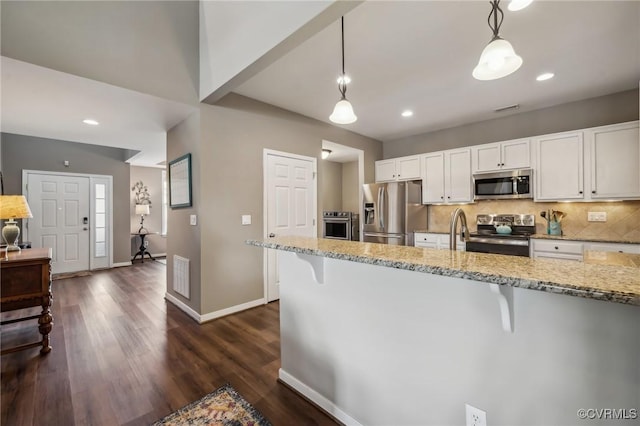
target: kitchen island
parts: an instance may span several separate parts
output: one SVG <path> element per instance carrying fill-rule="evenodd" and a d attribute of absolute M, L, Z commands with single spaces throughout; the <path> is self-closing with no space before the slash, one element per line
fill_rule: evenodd
<path fill-rule="evenodd" d="M 281 380 L 346 424 L 389 425 L 465 424 L 465 402 L 486 411 L 489 424 L 590 424 L 578 417 L 578 409 L 624 409 L 628 424 L 638 424 L 637 411 L 640 400 L 640 300 L 640 270 L 633 255 L 611 254 L 612 262 L 598 255 L 593 263 L 528 258 L 307 238 L 285 237 L 247 243 L 280 250 Z M 597 424 L 618 424 L 620 420 L 597 419 Z"/>

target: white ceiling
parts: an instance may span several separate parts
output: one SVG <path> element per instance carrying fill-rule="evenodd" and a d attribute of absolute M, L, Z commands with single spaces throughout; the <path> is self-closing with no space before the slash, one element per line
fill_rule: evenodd
<path fill-rule="evenodd" d="M 491 32 L 487 24 L 490 5 L 488 1 L 367 1 L 345 15 L 346 72 L 353 79 L 346 94 L 359 118 L 357 122 L 343 127 L 379 140 L 386 141 L 435 130 L 636 88 L 640 77 L 640 1 L 549 1 L 537 0 L 524 10 L 513 12 L 506 10 L 507 2 L 503 2 L 504 15 L 501 36 L 510 41 L 524 62 L 517 72 L 497 81 L 477 81 L 471 75 L 482 50 L 490 40 Z M 336 79 L 340 72 L 340 24 L 338 20 L 233 91 L 326 122 L 339 96 Z M 555 79 L 539 83 L 534 79 L 540 72 L 555 72 Z M 519 103 L 519 110 L 497 113 L 493 109 Z M 414 110 L 414 117 L 404 119 L 400 114 L 405 109 Z"/>
<path fill-rule="evenodd" d="M 157 166 L 166 160 L 166 132 L 193 112 L 194 108 L 189 106 L 103 83 L 8 58 L 2 56 L 1 63 L 2 110 L 1 123 L 3 132 L 122 148 L 141 152 L 129 160 L 130 164 L 144 166 Z M 100 124 L 96 126 L 85 125 L 82 121 L 87 118 L 96 119 Z"/>
<path fill-rule="evenodd" d="M 640 1 L 536 1 L 526 9 L 515 13 L 506 10 L 501 35 L 511 42 L 524 61 L 522 68 L 506 78 L 483 82 L 472 79 L 471 72 L 491 35 L 486 20 L 490 10 L 489 1 L 366 1 L 345 15 L 346 70 L 352 79 L 347 94 L 359 118 L 356 123 L 342 127 L 379 140 L 386 141 L 444 128 L 636 88 L 640 77 Z M 165 161 L 166 131 L 195 111 L 193 107 L 3 57 L 1 62 L 2 112 L 2 131 L 6 132 L 110 146 L 142 151 L 129 161 L 135 165 L 154 166 Z M 336 79 L 340 72 L 340 26 L 337 20 L 233 91 L 326 122 L 339 96 Z M 544 71 L 553 71 L 557 76 L 548 82 L 535 82 L 535 76 Z M 493 109 L 519 103 L 521 109 L 497 114 Z M 88 126 L 82 123 L 83 118 L 96 118 L 101 126 Z M 399 115 L 406 108 L 414 110 L 414 117 L 404 118 Z"/>

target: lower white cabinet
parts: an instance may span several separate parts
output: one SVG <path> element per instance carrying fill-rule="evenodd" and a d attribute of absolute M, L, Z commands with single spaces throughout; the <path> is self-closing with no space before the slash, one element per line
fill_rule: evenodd
<path fill-rule="evenodd" d="M 416 232 L 414 235 L 414 245 L 417 247 L 429 248 L 438 249 L 449 249 L 449 234 L 424 233 L 420 233 Z M 456 249 L 461 251 L 465 251 L 465 241 L 458 237 Z"/>
<path fill-rule="evenodd" d="M 536 258 L 549 258 L 570 260 L 579 261 L 583 261 L 583 243 L 578 241 L 557 240 L 535 239 L 531 239 L 531 257 Z"/>
<path fill-rule="evenodd" d="M 613 252 L 623 253 L 640 254 L 640 244 L 634 244 L 612 243 L 607 243 L 585 242 L 584 245 L 584 250 L 596 251 Z"/>
<path fill-rule="evenodd" d="M 553 258 L 579 261 L 583 260 L 583 251 L 590 251 L 613 252 L 623 253 L 640 254 L 640 244 L 613 243 L 597 242 L 543 239 L 531 239 L 531 257 L 538 258 Z"/>

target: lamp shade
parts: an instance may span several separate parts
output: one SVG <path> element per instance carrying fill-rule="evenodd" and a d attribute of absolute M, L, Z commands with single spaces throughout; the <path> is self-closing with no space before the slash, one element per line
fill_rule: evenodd
<path fill-rule="evenodd" d="M 485 48 L 482 53 L 478 64 L 474 69 L 472 74 L 475 79 L 482 80 L 491 80 L 504 77 L 514 72 L 519 69 L 523 62 L 521 57 L 516 54 L 511 44 L 506 40 L 499 38 L 494 38 Z"/>
<path fill-rule="evenodd" d="M 137 204 L 135 207 L 135 214 L 138 215 L 149 215 L 150 213 L 150 205 L 146 204 Z"/>
<path fill-rule="evenodd" d="M 349 124 L 354 122 L 357 120 L 357 116 L 354 113 L 353 108 L 349 101 L 345 99 L 341 99 L 336 105 L 332 113 L 329 118 L 333 122 L 339 124 Z"/>
<path fill-rule="evenodd" d="M 33 216 L 25 196 L 19 195 L 0 195 L 0 219 L 15 219 L 32 218 Z"/>

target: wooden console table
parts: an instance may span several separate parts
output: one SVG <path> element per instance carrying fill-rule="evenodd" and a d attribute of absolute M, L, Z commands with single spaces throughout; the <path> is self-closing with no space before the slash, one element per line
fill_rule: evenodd
<path fill-rule="evenodd" d="M 15 310 L 38 306 L 42 306 L 42 314 L 8 320 L 0 322 L 1 325 L 34 319 L 38 319 L 38 328 L 43 337 L 41 341 L 2 350 L 1 354 L 8 353 L 35 347 L 42 346 L 40 353 L 45 355 L 51 351 L 49 335 L 53 325 L 53 317 L 50 310 L 52 302 L 51 283 L 51 262 L 52 252 L 50 248 L 36 248 L 32 249 L 24 249 L 20 252 L 9 252 L 7 260 L 3 251 L 0 260 L 0 312 Z"/>

